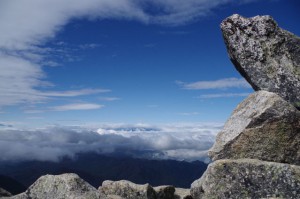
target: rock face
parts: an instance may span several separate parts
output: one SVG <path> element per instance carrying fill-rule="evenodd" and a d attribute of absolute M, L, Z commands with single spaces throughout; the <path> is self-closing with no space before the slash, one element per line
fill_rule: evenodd
<path fill-rule="evenodd" d="M 190 194 L 190 189 L 175 188 L 174 186 L 170 185 L 166 185 L 155 187 L 152 188 L 149 184 L 141 185 L 136 184 L 129 181 L 124 180 L 118 181 L 112 181 L 106 180 L 108 181 L 104 181 L 101 187 L 99 187 L 99 191 L 109 199 L 192 199 L 191 195 Z"/>
<path fill-rule="evenodd" d="M 174 199 L 193 199 L 191 195 L 190 194 L 190 189 L 176 188 L 175 189 L 175 194 Z"/>
<path fill-rule="evenodd" d="M 170 185 L 166 185 L 164 186 L 154 187 L 154 191 L 155 190 L 157 195 L 157 199 L 192 199 L 191 195 L 190 194 L 190 189 L 179 188 L 175 188 L 175 187 Z"/>
<path fill-rule="evenodd" d="M 76 174 L 64 174 L 60 175 L 46 175 L 41 177 L 23 193 L 9 198 L 14 199 L 54 199 L 52 198 L 59 199 L 106 199 L 106 196 L 101 196 L 97 189 L 93 187 L 83 180 Z"/>
<path fill-rule="evenodd" d="M 102 185 L 98 190 L 83 180 L 76 174 L 64 174 L 60 175 L 46 175 L 41 177 L 23 193 L 13 196 L 8 192 L 0 187 L 0 198 L 7 199 L 79 199 L 191 199 L 190 193 L 189 189 L 185 189 L 177 188 L 171 185 L 166 185 L 153 188 L 148 184 L 142 185 L 135 184 L 129 181 L 124 180 L 118 181 L 104 181 Z"/>
<path fill-rule="evenodd" d="M 221 24 L 223 35 L 231 61 L 232 61 L 236 68 L 252 86 L 256 90 L 264 90 L 276 93 L 286 100 L 291 102 L 295 106 L 299 108 L 300 106 L 300 38 L 285 30 L 279 28 L 276 22 L 269 16 L 258 16 L 251 18 L 245 18 L 236 14 L 224 20 Z"/>
<path fill-rule="evenodd" d="M 126 180 L 116 181 L 110 181 L 108 180 L 103 182 L 101 187 L 99 187 L 99 191 L 102 193 L 106 195 L 116 195 L 122 197 L 120 198 L 129 199 L 155 199 L 157 198 L 155 190 L 148 184 L 142 185 L 138 185 Z"/>
<path fill-rule="evenodd" d="M 154 187 L 154 189 L 156 192 L 157 199 L 174 199 L 175 187 L 170 185 L 164 185 L 166 186 L 162 186 Z"/>
<path fill-rule="evenodd" d="M 278 162 L 295 164 L 300 165 L 300 111 L 277 95 L 277 94 L 265 91 L 258 91 L 251 95 L 241 103 L 238 106 L 234 111 L 222 130 L 217 136 L 215 144 L 209 152 L 210 157 L 214 160 L 221 159 L 230 159 L 249 158 Z"/>
<path fill-rule="evenodd" d="M 191 189 L 191 194 L 194 199 L 227 198 L 269 198 L 273 197 L 278 198 L 294 198 L 292 199 L 300 198 L 300 167 L 293 165 L 269 162 L 249 159 L 242 159 L 238 160 L 219 160 L 209 165 L 208 169 L 203 176 L 192 184 Z"/>
<path fill-rule="evenodd" d="M 256 91 L 238 105 L 226 123 L 223 129 L 217 136 L 215 144 L 209 151 L 209 155 L 215 162 L 211 163 L 203 176 L 191 185 L 191 194 L 194 199 L 229 198 L 300 198 L 300 160 L 300 105 L 300 38 L 278 27 L 275 21 L 269 16 L 259 16 L 247 19 L 236 14 L 222 21 L 221 27 L 229 55 L 236 68 L 252 86 Z"/>

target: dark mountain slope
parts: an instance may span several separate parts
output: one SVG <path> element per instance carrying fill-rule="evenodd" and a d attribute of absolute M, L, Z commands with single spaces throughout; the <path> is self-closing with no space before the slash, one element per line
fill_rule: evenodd
<path fill-rule="evenodd" d="M 26 187 L 17 181 L 11 178 L 6 176 L 0 175 L 0 187 L 8 191 L 13 194 L 16 194 L 22 192 L 26 190 Z"/>
<path fill-rule="evenodd" d="M 135 183 L 149 183 L 154 186 L 166 184 L 171 184 L 178 187 L 188 188 L 193 181 L 201 176 L 206 169 L 207 165 L 201 161 L 189 162 L 170 160 L 155 160 L 137 159 L 129 157 L 112 157 L 91 153 L 79 154 L 75 159 L 65 158 L 58 163 L 52 162 L 29 161 L 16 163 L 8 162 L 4 162 L 0 163 L 0 174 L 16 179 L 23 184 L 28 187 L 38 178 L 43 175 L 48 174 L 76 173 L 82 178 L 97 188 L 104 180 L 119 180 L 124 179 L 129 180 Z"/>

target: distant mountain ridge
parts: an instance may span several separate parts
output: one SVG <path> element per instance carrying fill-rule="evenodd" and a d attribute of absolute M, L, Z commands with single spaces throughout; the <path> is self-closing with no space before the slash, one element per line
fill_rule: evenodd
<path fill-rule="evenodd" d="M 65 158 L 59 162 L 42 162 L 38 161 L 10 162 L 0 162 L 0 175 L 4 175 L 16 180 L 26 187 L 30 186 L 34 182 L 41 176 L 47 174 L 52 174 L 56 175 L 66 173 L 75 173 L 95 187 L 99 187 L 104 180 L 120 180 L 125 179 L 140 184 L 149 183 L 154 186 L 165 184 L 171 184 L 178 187 L 189 188 L 191 183 L 196 179 L 203 174 L 207 167 L 207 164 L 199 161 L 191 162 L 168 160 L 155 160 L 139 159 L 128 157 L 113 157 L 91 153 L 86 153 L 82 154 L 79 154 L 75 159 Z M 7 188 L 7 190 L 11 192 L 11 190 Z"/>

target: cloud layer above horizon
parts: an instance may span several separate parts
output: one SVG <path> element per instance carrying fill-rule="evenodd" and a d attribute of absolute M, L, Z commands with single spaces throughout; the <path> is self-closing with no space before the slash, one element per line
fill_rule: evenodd
<path fill-rule="evenodd" d="M 27 114 L 32 114 L 44 112 L 50 113 L 68 111 L 83 111 L 106 108 L 105 102 L 122 100 L 124 96 L 100 96 L 100 94 L 113 92 L 112 88 L 99 87 L 75 85 L 63 87 L 54 83 L 53 79 L 47 78 L 46 67 L 62 66 L 53 58 L 65 41 L 52 45 L 48 45 L 65 26 L 73 20 L 80 19 L 99 21 L 106 19 L 136 21 L 145 24 L 153 24 L 161 26 L 178 26 L 193 22 L 212 13 L 221 6 L 236 3 L 248 3 L 255 0 L 242 0 L 238 1 L 230 0 L 137 0 L 42 0 L 2 0 L 0 4 L 0 94 L 0 113 L 6 114 L 3 107 L 14 106 L 19 110 L 14 112 L 12 118 L 18 121 L 18 111 Z M 56 161 L 65 156 L 74 157 L 77 153 L 86 152 L 95 152 L 107 154 L 116 153 L 123 153 L 130 156 L 146 158 L 187 160 L 206 159 L 207 150 L 212 146 L 216 134 L 223 124 L 202 124 L 136 125 L 112 124 L 100 125 L 96 128 L 84 127 L 51 127 L 26 130 L 0 122 L 0 149 L 1 153 L 0 160 L 45 160 Z M 250 88 L 244 80 L 231 78 L 212 81 L 200 81 L 192 83 L 178 82 L 181 87 L 186 90 L 221 89 L 228 88 Z M 246 94 L 227 93 L 202 96 L 199 98 L 210 98 L 240 96 L 245 96 Z M 91 43 L 84 43 L 76 46 L 77 50 L 96 49 L 101 44 Z M 191 116 L 200 114 L 193 110 L 189 112 L 178 111 L 175 115 Z M 148 106 L 153 109 L 159 106 L 151 102 Z M 39 115 L 31 118 L 35 120 L 39 119 Z M 91 100 L 90 95 L 98 100 Z"/>
<path fill-rule="evenodd" d="M 211 147 L 214 142 L 215 136 L 222 127 L 222 124 L 216 123 L 188 123 L 184 124 L 175 124 L 157 125 L 137 124 L 133 125 L 119 124 L 103 124 L 93 128 L 83 127 L 50 127 L 41 129 L 25 130 L 14 129 L 10 126 L 0 130 L 0 150 L 1 152 L 0 161 L 24 161 L 28 160 L 49 161 L 59 161 L 63 156 L 74 157 L 79 153 L 94 152 L 101 154 L 120 154 L 132 157 L 154 159 L 170 159 L 191 161 L 196 160 L 207 160 L 207 150 Z"/>

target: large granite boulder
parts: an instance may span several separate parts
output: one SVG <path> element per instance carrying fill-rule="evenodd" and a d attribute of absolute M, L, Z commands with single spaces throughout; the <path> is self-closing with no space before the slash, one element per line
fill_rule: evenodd
<path fill-rule="evenodd" d="M 291 102 L 295 107 L 300 107 L 300 38 L 289 32 L 280 28 L 271 16 L 258 16 L 251 18 L 245 18 L 236 14 L 225 19 L 221 24 L 223 35 L 231 61 L 232 61 L 236 68 L 241 74 L 252 86 L 256 90 L 264 90 L 276 93 L 286 100 Z"/>
<path fill-rule="evenodd" d="M 106 199 L 106 196 L 101 196 L 97 189 L 93 187 L 82 179 L 76 174 L 64 174 L 60 175 L 46 175 L 41 177 L 33 184 L 25 192 L 20 194 L 9 198 L 13 199 L 70 199 Z"/>
<path fill-rule="evenodd" d="M 278 163 L 262 161 L 251 159 L 241 159 L 237 160 L 219 160 L 212 163 L 202 177 L 191 185 L 191 194 L 193 199 L 230 198 L 247 198 L 251 199 L 266 198 L 277 198 L 286 199 L 290 198 L 293 199 L 300 198 L 300 166 Z"/>
<path fill-rule="evenodd" d="M 114 181 L 107 180 L 103 182 L 101 187 L 99 187 L 99 191 L 105 195 L 109 196 L 110 195 L 115 195 L 125 199 L 155 199 L 157 198 L 155 190 L 148 184 L 140 185 L 131 182 L 126 180 Z"/>
<path fill-rule="evenodd" d="M 300 112 L 292 105 L 281 98 L 277 94 L 265 91 L 257 91 L 251 95 L 238 105 L 226 123 L 222 131 L 217 135 L 216 142 L 210 150 L 209 155 L 213 160 L 224 159 L 233 159 L 248 158 L 255 159 L 300 165 Z"/>

